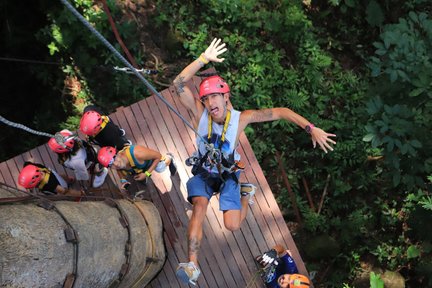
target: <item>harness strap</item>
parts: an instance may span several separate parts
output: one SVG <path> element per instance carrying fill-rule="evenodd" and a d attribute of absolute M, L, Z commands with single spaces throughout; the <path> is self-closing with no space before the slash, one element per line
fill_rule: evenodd
<path fill-rule="evenodd" d="M 144 169 L 140 168 L 137 168 L 132 156 L 130 149 L 133 146 L 126 146 L 118 153 L 123 152 L 125 152 L 127 158 L 131 167 L 135 172 L 137 174 L 143 173 L 145 172 Z M 166 158 L 163 154 L 160 159 L 160 161 L 164 161 Z"/>
<path fill-rule="evenodd" d="M 137 168 L 134 161 L 130 150 L 131 146 L 125 146 L 119 153 L 121 152 L 125 152 L 127 158 L 129 162 L 129 164 L 134 171 L 138 174 L 143 172 L 143 169 Z"/>
<path fill-rule="evenodd" d="M 95 137 L 105 128 L 109 121 L 110 121 L 108 116 L 101 116 L 102 120 L 102 122 L 100 126 L 101 127 L 97 133 L 93 136 L 91 137 Z"/>
<path fill-rule="evenodd" d="M 227 110 L 227 114 L 225 119 L 223 131 L 221 135 L 221 139 L 222 143 L 225 141 L 225 136 L 227 131 L 231 116 L 231 110 Z M 208 115 L 208 140 L 210 141 L 212 133 L 212 118 L 210 112 Z"/>
<path fill-rule="evenodd" d="M 51 172 L 49 169 L 45 168 L 40 168 L 40 171 L 43 172 L 44 172 L 44 176 L 41 182 L 39 183 L 38 188 L 38 189 L 42 190 L 44 186 L 48 183 Z"/>

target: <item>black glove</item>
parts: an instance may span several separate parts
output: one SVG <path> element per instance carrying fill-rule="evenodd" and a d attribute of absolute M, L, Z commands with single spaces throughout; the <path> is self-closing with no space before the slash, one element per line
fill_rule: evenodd
<path fill-rule="evenodd" d="M 276 265 L 279 263 L 276 261 L 277 257 L 277 253 L 275 249 L 271 249 L 263 254 L 263 255 L 257 258 L 258 263 L 262 266 L 264 267 L 272 264 Z"/>

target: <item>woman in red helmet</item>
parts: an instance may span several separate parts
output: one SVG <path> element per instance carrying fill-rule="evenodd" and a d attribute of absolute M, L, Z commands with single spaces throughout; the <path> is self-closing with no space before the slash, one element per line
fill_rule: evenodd
<path fill-rule="evenodd" d="M 282 245 L 278 244 L 270 250 L 256 258 L 257 262 L 261 265 L 262 269 L 261 277 L 267 288 L 306 288 L 310 287 L 310 280 L 305 276 L 299 273 L 297 266 L 289 250 L 284 249 Z"/>
<path fill-rule="evenodd" d="M 125 177 L 130 177 L 137 181 L 146 181 L 151 176 L 153 172 L 161 173 L 165 171 L 166 167 L 168 167 L 172 177 L 175 175 L 177 171 L 173 156 L 170 152 L 163 156 L 160 152 L 138 145 L 129 145 L 119 151 L 113 147 L 106 146 L 101 148 L 98 153 L 98 162 L 105 167 L 112 167 L 117 170 L 120 178 L 120 189 L 125 190 L 130 183 Z"/>
<path fill-rule="evenodd" d="M 108 116 L 105 116 L 99 108 L 93 105 L 88 105 L 84 110 L 83 115 L 80 121 L 80 131 L 86 135 L 87 135 L 89 141 L 92 142 L 101 147 L 105 146 L 109 146 L 116 147 L 116 149 L 123 149 L 125 145 L 130 145 L 131 141 L 125 138 L 125 130 L 120 128 L 115 124 L 112 121 Z"/>
<path fill-rule="evenodd" d="M 43 165 L 30 162 L 25 162 L 23 168 L 20 172 L 18 179 L 18 184 L 27 189 L 35 189 L 47 195 L 58 194 L 79 197 L 85 195 L 82 191 L 77 190 L 68 188 L 68 185 L 64 179 L 56 172 L 48 168 Z"/>
<path fill-rule="evenodd" d="M 54 137 L 49 140 L 48 143 L 49 148 L 58 155 L 58 162 L 65 167 L 72 170 L 74 172 L 75 178 L 79 183 L 82 189 L 86 190 L 91 186 L 95 188 L 100 187 L 103 183 L 108 173 L 108 169 L 105 168 L 99 169 L 97 163 L 96 152 L 93 147 L 80 139 L 69 130 L 63 130 L 59 132 L 65 138 L 64 143 L 58 143 Z M 92 184 L 89 185 L 90 178 L 89 171 L 93 177 Z"/>
<path fill-rule="evenodd" d="M 236 170 L 230 168 L 240 157 L 236 150 L 238 143 L 239 135 L 243 132 L 247 125 L 252 123 L 273 121 L 281 119 L 294 123 L 310 134 L 314 148 L 317 143 L 325 152 L 334 150 L 331 145 L 337 143 L 329 137 L 335 137 L 334 133 L 330 134 L 315 126 L 302 116 L 287 108 L 273 108 L 257 110 L 236 111 L 229 106 L 230 89 L 227 83 L 219 76 L 214 76 L 204 79 L 201 84 L 199 94 L 196 98 L 186 84 L 200 69 L 210 62 L 221 62 L 225 59 L 217 57 L 227 50 L 220 39 L 214 39 L 208 48 L 195 60 L 182 70 L 173 82 L 182 103 L 192 115 L 193 124 L 202 138 L 197 137 L 198 159 L 193 169 L 194 175 L 187 183 L 188 201 L 194 206 L 189 224 L 188 232 L 189 262 L 179 264 L 176 274 L 182 282 L 195 284 L 200 274 L 198 266 L 198 253 L 203 232 L 203 224 L 209 201 L 215 191 L 220 191 L 220 208 L 223 212 L 224 226 L 231 231 L 238 230 L 247 213 L 249 200 L 251 193 L 240 193 L 240 187 Z M 214 145 L 215 149 L 211 149 L 201 138 Z"/>

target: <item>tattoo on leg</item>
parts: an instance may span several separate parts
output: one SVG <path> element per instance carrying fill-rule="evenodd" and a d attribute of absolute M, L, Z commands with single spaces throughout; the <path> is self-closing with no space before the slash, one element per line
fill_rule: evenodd
<path fill-rule="evenodd" d="M 189 255 L 197 255 L 200 247 L 200 242 L 196 237 L 189 239 Z"/>
<path fill-rule="evenodd" d="M 180 94 L 184 92 L 185 83 L 184 81 L 184 77 L 180 76 L 180 78 L 179 76 L 177 80 L 176 78 L 175 84 L 176 90 L 177 88 L 177 93 Z"/>

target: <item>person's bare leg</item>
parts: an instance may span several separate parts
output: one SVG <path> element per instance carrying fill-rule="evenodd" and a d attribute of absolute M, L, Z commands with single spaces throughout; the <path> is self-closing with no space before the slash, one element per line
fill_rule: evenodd
<path fill-rule="evenodd" d="M 209 202 L 207 198 L 199 196 L 193 198 L 192 201 L 193 205 L 193 209 L 191 218 L 189 222 L 188 231 L 188 251 L 189 261 L 193 261 L 197 267 L 198 265 L 198 254 L 203 234 L 203 223 L 205 218 L 208 205 Z"/>
<path fill-rule="evenodd" d="M 239 229 L 240 229 L 241 224 L 244 220 L 246 217 L 248 210 L 249 202 L 248 204 L 249 196 L 242 196 L 241 199 L 241 210 L 230 210 L 224 211 L 223 217 L 224 219 L 224 224 L 225 228 L 231 231 L 235 231 Z"/>

